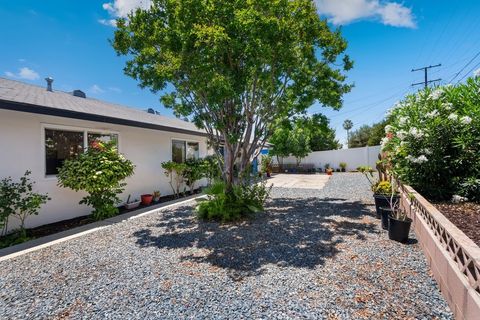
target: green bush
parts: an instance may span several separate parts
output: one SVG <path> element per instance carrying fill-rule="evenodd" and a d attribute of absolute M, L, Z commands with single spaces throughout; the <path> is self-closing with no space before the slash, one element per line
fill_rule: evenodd
<path fill-rule="evenodd" d="M 179 163 L 171 161 L 161 162 L 161 165 L 164 170 L 164 174 L 169 178 L 169 183 L 176 198 L 180 197 L 180 189 L 183 182 L 184 184 L 184 172 L 187 166 L 183 163 Z"/>
<path fill-rule="evenodd" d="M 223 158 L 220 157 L 216 155 L 208 155 L 210 156 L 206 156 L 203 160 L 203 167 L 204 165 L 203 173 L 205 178 L 207 178 L 208 182 L 209 185 L 213 183 L 213 181 L 221 178 L 222 174 L 221 168 L 223 165 Z"/>
<path fill-rule="evenodd" d="M 134 173 L 134 165 L 122 155 L 118 153 L 115 142 L 109 142 L 105 143 L 97 141 L 90 146 L 86 152 L 73 159 L 65 161 L 58 174 L 59 186 L 70 188 L 76 191 L 86 191 L 89 195 L 85 196 L 80 202 L 80 204 L 85 204 L 94 208 L 93 215 L 94 219 L 99 220 L 116 215 L 118 211 L 117 205 L 121 202 L 117 195 L 123 192 L 126 183 L 121 182 Z"/>
<path fill-rule="evenodd" d="M 205 165 L 204 160 L 200 159 L 187 159 L 184 167 L 182 171 L 182 176 L 185 183 L 189 188 L 191 194 L 193 192 L 194 188 L 197 181 L 201 179 L 205 176 L 205 169 L 206 169 Z"/>
<path fill-rule="evenodd" d="M 409 184 L 426 196 L 433 199 L 446 200 L 457 194 L 464 196 L 472 200 L 479 201 L 480 177 L 480 97 L 479 92 L 480 78 L 478 77 L 456 86 L 447 86 L 424 90 L 408 96 L 391 110 L 388 116 L 391 123 L 385 127 L 386 136 L 381 142 L 387 169 L 391 171 L 404 182 Z"/>
<path fill-rule="evenodd" d="M 205 190 L 208 199 L 201 201 L 196 208 L 199 219 L 214 220 L 225 222 L 238 220 L 247 217 L 264 210 L 264 204 L 269 194 L 270 189 L 266 187 L 266 182 L 241 185 L 235 186 L 232 193 L 225 193 L 225 183 L 222 181 L 217 181 Z"/>
<path fill-rule="evenodd" d="M 19 231 L 9 236 L 9 245 L 22 242 L 28 240 L 25 227 L 25 222 L 28 216 L 33 215 L 38 215 L 40 207 L 50 199 L 46 193 L 45 195 L 33 192 L 33 188 L 34 182 L 31 182 L 29 176 L 32 172 L 27 170 L 24 175 L 21 177 L 19 182 L 15 182 L 9 177 L 0 181 L 0 226 L 2 229 L 0 235 L 4 235 L 8 230 L 8 226 L 9 218 L 12 216 L 18 219 L 20 223 Z M 4 244 L 0 246 L 7 246 Z"/>
<path fill-rule="evenodd" d="M 272 160 L 272 156 L 268 155 L 262 155 L 261 158 L 261 169 L 262 173 L 267 173 L 271 172 Z"/>

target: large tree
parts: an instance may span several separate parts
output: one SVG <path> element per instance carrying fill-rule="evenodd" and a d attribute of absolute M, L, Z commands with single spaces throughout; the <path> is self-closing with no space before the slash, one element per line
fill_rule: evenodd
<path fill-rule="evenodd" d="M 316 151 L 333 150 L 341 148 L 341 145 L 337 139 L 336 141 L 336 134 L 334 129 L 330 127 L 330 121 L 325 115 L 321 114 L 314 114 L 310 116 L 305 116 L 297 118 L 295 122 L 298 122 L 300 126 L 308 130 L 308 134 L 310 139 L 310 147 L 311 151 Z"/>
<path fill-rule="evenodd" d="M 141 87 L 148 87 L 154 92 L 163 92 L 162 101 L 166 107 L 171 107 L 176 114 L 189 117 L 198 127 L 206 130 L 213 145 L 223 144 L 225 152 L 224 176 L 228 192 L 232 190 L 234 181 L 233 170 L 235 159 L 240 155 L 239 168 L 241 173 L 246 170 L 251 159 L 273 132 L 273 124 L 279 119 L 285 118 L 305 109 L 316 101 L 336 109 L 341 107 L 342 95 L 350 90 L 343 72 L 351 68 L 352 63 L 344 52 L 347 45 L 339 30 L 331 31 L 325 20 L 319 18 L 313 0 L 152 0 L 149 9 L 138 9 L 125 19 L 118 19 L 113 45 L 117 53 L 129 57 L 124 72 L 139 81 Z"/>
<path fill-rule="evenodd" d="M 353 148 L 359 147 L 372 146 L 380 145 L 381 141 L 385 136 L 385 126 L 389 123 L 385 120 L 374 124 L 370 126 L 368 125 L 364 125 L 354 131 L 350 135 L 349 142 L 349 146 Z"/>

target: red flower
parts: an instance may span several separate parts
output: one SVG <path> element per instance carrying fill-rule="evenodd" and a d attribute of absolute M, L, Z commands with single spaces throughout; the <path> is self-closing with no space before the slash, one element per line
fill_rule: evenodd
<path fill-rule="evenodd" d="M 389 131 L 386 135 L 386 136 L 388 139 L 392 139 L 394 136 L 394 134 L 390 132 Z"/>

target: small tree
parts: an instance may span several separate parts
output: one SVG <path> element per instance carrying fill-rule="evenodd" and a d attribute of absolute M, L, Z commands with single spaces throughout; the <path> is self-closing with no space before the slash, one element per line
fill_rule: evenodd
<path fill-rule="evenodd" d="M 210 156 L 206 156 L 203 160 L 203 174 L 206 179 L 207 177 L 208 184 L 210 185 L 212 184 L 214 180 L 219 179 L 221 178 L 222 174 L 221 168 L 223 167 L 223 158 L 222 158 L 217 155 L 208 155 Z"/>
<path fill-rule="evenodd" d="M 308 155 L 311 151 L 310 146 L 310 139 L 308 133 L 308 131 L 296 125 L 292 133 L 290 142 L 291 146 L 291 153 L 296 159 L 296 163 L 298 167 L 300 164 L 302 159 Z"/>
<path fill-rule="evenodd" d="M 8 231 L 8 221 L 10 216 L 16 217 L 20 222 L 19 238 L 23 239 L 27 238 L 25 226 L 25 222 L 28 216 L 33 215 L 38 215 L 40 207 L 50 199 L 47 194 L 43 195 L 43 194 L 33 192 L 33 188 L 34 182 L 31 182 L 29 176 L 32 172 L 27 170 L 24 175 L 20 178 L 20 182 L 13 182 L 10 177 L 3 179 L 0 183 L 0 225 L 2 228 L 2 235 Z"/>
<path fill-rule="evenodd" d="M 283 159 L 291 154 L 292 149 L 291 146 L 291 132 L 292 128 L 289 122 L 284 123 L 284 124 L 277 126 L 269 142 L 273 144 L 273 146 L 269 153 L 273 156 L 277 156 L 276 157 L 281 171 L 283 168 Z"/>
<path fill-rule="evenodd" d="M 162 162 L 161 167 L 165 170 L 164 173 L 169 179 L 169 183 L 172 189 L 174 195 L 177 199 L 180 195 L 180 191 L 181 185 L 185 182 L 184 177 L 184 172 L 187 166 L 183 163 L 179 163 L 171 161 Z"/>
<path fill-rule="evenodd" d="M 134 165 L 122 155 L 118 153 L 115 142 L 101 142 L 97 141 L 92 143 L 85 153 L 79 155 L 77 158 L 65 161 L 58 174 L 59 186 L 70 188 L 76 191 L 86 191 L 89 195 L 84 197 L 79 204 L 85 204 L 94 208 L 93 215 L 94 219 L 98 220 L 113 216 L 119 212 L 117 206 L 121 201 L 117 195 L 123 192 L 126 183 L 121 182 L 134 173 Z"/>
<path fill-rule="evenodd" d="M 189 188 L 190 193 L 193 194 L 194 188 L 197 181 L 204 177 L 204 164 L 203 166 L 204 161 L 200 159 L 187 159 L 185 163 L 185 167 L 182 173 L 182 176 L 185 182 L 185 183 Z"/>

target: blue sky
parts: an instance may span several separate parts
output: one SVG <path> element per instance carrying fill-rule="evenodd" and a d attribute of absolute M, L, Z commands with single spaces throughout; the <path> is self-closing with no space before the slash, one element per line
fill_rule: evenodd
<path fill-rule="evenodd" d="M 321 15 L 329 19 L 333 27 L 342 25 L 342 31 L 349 44 L 348 53 L 355 62 L 355 66 L 348 74 L 355 87 L 345 98 L 344 107 L 339 111 L 332 111 L 317 105 L 310 107 L 310 113 L 321 112 L 329 117 L 339 139 L 344 143 L 345 135 L 342 124 L 345 119 L 352 119 L 355 128 L 381 120 L 385 111 L 406 93 L 416 91 L 409 84 L 423 80 L 423 72 L 412 73 L 410 69 L 432 64 L 442 63 L 442 67 L 431 69 L 431 79 L 442 78 L 442 83 L 449 83 L 460 70 L 464 69 L 453 82 L 457 82 L 473 69 L 480 69 L 480 55 L 467 65 L 480 51 L 480 18 L 480 0 L 451 1 L 447 0 L 407 0 L 403 1 L 359 0 L 316 0 Z M 136 81 L 123 74 L 124 58 L 116 56 L 108 41 L 112 37 L 114 29 L 110 24 L 115 17 L 123 16 L 136 5 L 148 6 L 148 0 L 59 1 L 45 0 L 0 0 L 0 29 L 2 33 L 2 49 L 0 53 L 0 76 L 44 86 L 46 76 L 54 77 L 54 89 L 68 91 L 81 88 L 91 97 L 144 109 L 151 107 L 166 115 L 171 115 L 171 111 L 161 107 L 157 97 L 148 91 L 138 88 Z"/>

